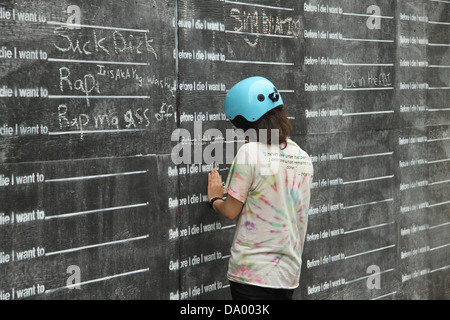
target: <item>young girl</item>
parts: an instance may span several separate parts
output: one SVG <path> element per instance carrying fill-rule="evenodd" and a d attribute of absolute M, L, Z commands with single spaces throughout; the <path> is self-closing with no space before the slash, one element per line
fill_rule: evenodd
<path fill-rule="evenodd" d="M 271 299 L 292 299 L 294 289 L 298 287 L 302 261 L 301 257 L 306 233 L 311 186 L 313 175 L 313 167 L 308 154 L 289 138 L 292 128 L 286 114 L 280 94 L 270 81 L 261 77 L 252 77 L 241 81 L 231 88 L 225 99 L 225 113 L 234 125 L 248 133 L 251 140 L 239 149 L 231 167 L 224 190 L 221 178 L 215 168 L 210 172 L 208 178 L 208 195 L 211 207 L 218 213 L 231 220 L 239 216 L 232 246 L 227 275 L 233 299 L 250 299 L 254 300 Z"/>

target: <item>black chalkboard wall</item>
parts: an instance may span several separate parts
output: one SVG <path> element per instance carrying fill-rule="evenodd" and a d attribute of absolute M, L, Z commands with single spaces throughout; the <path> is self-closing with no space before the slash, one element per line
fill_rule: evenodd
<path fill-rule="evenodd" d="M 173 0 L 94 1 L 68 0 L 1 0 L 0 11 L 0 300 L 28 299 L 230 299 L 226 267 L 236 223 L 221 218 L 207 207 L 206 183 L 212 164 L 202 158 L 191 164 L 174 164 L 170 153 L 181 143 L 176 130 L 190 134 L 181 142 L 191 150 L 210 148 L 215 139 L 202 134 L 213 127 L 223 132 L 232 127 L 223 115 L 223 100 L 231 85 L 248 76 L 261 75 L 272 80 L 281 91 L 295 129 L 293 139 L 309 153 L 316 167 L 300 285 L 294 296 L 300 299 L 449 299 L 450 150 L 449 1 L 313 0 L 309 1 L 279 0 L 239 1 Z M 216 163 L 224 179 L 231 163 Z"/>

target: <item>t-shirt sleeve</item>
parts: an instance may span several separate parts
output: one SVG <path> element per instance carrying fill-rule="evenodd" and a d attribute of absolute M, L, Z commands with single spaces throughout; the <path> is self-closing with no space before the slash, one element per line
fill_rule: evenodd
<path fill-rule="evenodd" d="M 239 150 L 234 160 L 229 172 L 225 186 L 225 193 L 240 201 L 240 202 L 245 203 L 247 198 L 248 193 L 252 185 L 254 176 L 254 162 L 251 160 L 254 159 L 244 144 Z"/>

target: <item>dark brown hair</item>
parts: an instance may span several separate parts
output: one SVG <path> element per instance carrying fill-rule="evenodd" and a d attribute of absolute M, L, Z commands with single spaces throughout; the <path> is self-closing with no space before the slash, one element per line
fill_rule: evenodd
<path fill-rule="evenodd" d="M 257 141 L 264 142 L 268 144 L 278 144 L 285 143 L 292 132 L 292 126 L 288 118 L 288 116 L 284 106 L 282 105 L 271 110 L 258 120 L 254 122 L 250 122 L 246 120 L 241 116 L 237 116 L 232 122 L 236 127 L 242 129 L 247 133 L 248 129 L 252 129 L 256 131 Z M 272 130 L 278 130 L 278 141 L 272 141 Z"/>

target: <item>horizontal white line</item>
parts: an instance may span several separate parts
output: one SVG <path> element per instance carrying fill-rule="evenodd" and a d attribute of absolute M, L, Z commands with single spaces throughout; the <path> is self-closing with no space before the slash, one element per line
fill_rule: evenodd
<path fill-rule="evenodd" d="M 428 23 L 433 24 L 448 25 L 450 25 L 450 23 L 448 22 L 434 21 L 428 21 Z"/>
<path fill-rule="evenodd" d="M 428 112 L 433 112 L 446 111 L 450 111 L 450 108 L 441 108 L 439 109 L 427 109 Z"/>
<path fill-rule="evenodd" d="M 146 66 L 150 65 L 149 63 L 137 62 L 128 62 L 110 61 L 92 60 L 88 60 L 68 59 L 50 58 L 46 59 L 51 62 L 59 62 L 76 63 L 97 64 L 107 64 L 128 65 L 135 65 Z"/>
<path fill-rule="evenodd" d="M 450 201 L 447 201 L 443 202 L 430 205 L 428 205 L 428 208 L 433 207 L 439 206 L 443 205 L 450 204 Z"/>
<path fill-rule="evenodd" d="M 248 3 L 237 1 L 226 0 L 223 2 L 231 4 L 237 4 L 247 6 L 258 7 L 262 8 L 279 10 L 290 11 L 294 11 L 294 9 L 293 8 L 279 7 L 275 6 L 263 5 L 258 4 Z"/>
<path fill-rule="evenodd" d="M 341 90 L 346 91 L 367 91 L 384 90 L 392 90 L 395 88 L 393 87 L 368 87 L 366 88 L 344 88 Z"/>
<path fill-rule="evenodd" d="M 226 255 L 221 257 L 223 258 L 221 259 L 226 259 L 231 257 L 231 255 Z"/>
<path fill-rule="evenodd" d="M 395 41 L 393 40 L 372 39 L 367 39 L 349 38 L 344 38 L 341 40 L 347 41 L 351 41 L 368 42 L 373 42 L 388 43 L 392 43 Z"/>
<path fill-rule="evenodd" d="M 450 46 L 450 44 L 444 44 L 432 43 L 428 43 L 428 46 L 445 46 L 443 47 L 447 46 Z"/>
<path fill-rule="evenodd" d="M 231 63 L 250 64 L 255 64 L 274 65 L 281 65 L 292 66 L 295 64 L 293 63 L 275 62 L 256 61 L 242 60 L 226 60 L 226 62 Z"/>
<path fill-rule="evenodd" d="M 442 0 L 428 0 L 432 2 L 437 2 L 450 4 L 450 1 Z"/>
<path fill-rule="evenodd" d="M 441 180 L 443 181 L 438 181 L 430 183 L 427 185 L 432 186 L 438 184 L 445 183 L 449 183 L 450 181 L 450 180 Z"/>
<path fill-rule="evenodd" d="M 443 181 L 438 181 L 430 183 L 428 183 L 428 187 L 429 186 L 445 183 L 449 183 L 450 181 L 450 180 L 441 180 Z"/>
<path fill-rule="evenodd" d="M 141 269 L 133 271 L 123 273 L 105 277 L 86 281 L 69 285 L 62 287 L 54 289 L 47 290 L 46 289 L 45 294 L 50 294 L 56 291 L 64 289 L 69 289 L 84 285 L 90 284 L 92 283 L 105 281 L 121 277 L 145 272 L 149 272 L 149 268 L 144 268 L 146 269 Z"/>
<path fill-rule="evenodd" d="M 112 129 L 108 130 L 85 130 L 69 131 L 53 132 L 49 132 L 48 135 L 66 135 L 79 134 L 77 135 L 83 134 L 87 134 L 106 133 L 118 133 L 131 132 L 144 131 L 147 129 Z"/>
<path fill-rule="evenodd" d="M 364 155 L 350 156 L 341 158 L 344 160 L 353 159 L 361 158 L 374 157 L 383 156 L 392 155 L 395 153 L 393 152 L 387 152 L 386 153 L 382 153 L 370 154 Z"/>
<path fill-rule="evenodd" d="M 295 93 L 295 90 L 277 90 L 281 93 Z"/>
<path fill-rule="evenodd" d="M 388 110 L 386 111 L 378 111 L 366 112 L 348 113 L 343 113 L 342 115 L 343 117 L 348 116 L 353 116 L 366 115 L 383 114 L 387 114 L 396 112 L 393 110 Z"/>
<path fill-rule="evenodd" d="M 227 33 L 238 34 L 254 36 L 261 36 L 279 38 L 288 38 L 293 39 L 294 37 L 295 36 L 281 35 L 275 34 L 257 33 L 248 32 L 238 31 L 226 30 L 225 32 Z"/>
<path fill-rule="evenodd" d="M 81 27 L 86 28 L 101 29 L 119 31 L 127 31 L 134 32 L 147 33 L 150 31 L 147 29 L 142 29 L 122 28 L 118 27 L 100 26 L 96 25 L 76 24 L 72 24 L 68 25 L 66 22 L 48 21 L 47 20 L 47 24 L 52 25 L 57 25 L 69 27 Z"/>
<path fill-rule="evenodd" d="M 149 205 L 148 201 L 147 203 L 145 203 L 130 205 L 114 207 L 106 208 L 91 210 L 77 212 L 71 213 L 62 214 L 50 216 L 45 216 L 45 220 L 55 219 L 60 218 L 65 218 L 88 214 L 106 212 L 111 211 L 115 211 L 125 209 L 135 208 L 148 206 Z"/>
<path fill-rule="evenodd" d="M 381 18 L 390 19 L 394 19 L 394 17 L 393 16 L 389 16 L 373 15 L 367 14 L 351 13 L 347 13 L 345 12 L 341 14 L 343 15 L 350 16 L 361 16 L 366 17 Z"/>
<path fill-rule="evenodd" d="M 395 247 L 397 245 L 391 245 L 384 247 L 367 251 L 352 255 L 348 256 L 345 256 L 345 259 L 350 259 L 359 256 L 371 253 L 380 251 L 391 248 Z"/>
<path fill-rule="evenodd" d="M 431 248 L 430 247 L 429 251 L 432 251 L 444 248 L 448 246 L 450 246 L 450 243 L 443 245 L 437 247 Z"/>
<path fill-rule="evenodd" d="M 428 65 L 429 68 L 450 68 L 450 66 L 448 65 Z"/>
<path fill-rule="evenodd" d="M 133 238 L 119 240 L 108 242 L 98 244 L 90 245 L 74 248 L 63 250 L 53 252 L 45 253 L 45 256 L 49 256 L 66 253 L 74 252 L 83 250 L 88 249 L 100 247 L 104 246 L 117 244 L 135 241 L 144 239 L 149 238 L 149 235 L 144 235 L 146 236 L 142 236 Z"/>
<path fill-rule="evenodd" d="M 344 63 L 341 65 L 346 66 L 394 66 L 394 64 L 392 63 L 385 63 L 387 64 L 379 63 Z"/>
<path fill-rule="evenodd" d="M 375 201 L 367 203 L 358 204 L 356 205 L 346 206 L 342 209 L 345 210 L 360 207 L 371 205 L 387 202 L 390 202 L 394 200 L 393 198 L 384 200 L 376 201 Z"/>
<path fill-rule="evenodd" d="M 427 164 L 432 164 L 437 163 L 446 162 L 450 161 L 450 158 L 446 159 L 442 159 L 438 160 L 428 161 Z"/>
<path fill-rule="evenodd" d="M 431 142 L 442 141 L 450 140 L 450 137 L 445 137 L 447 138 L 440 138 L 432 139 L 428 139 L 427 142 Z"/>
<path fill-rule="evenodd" d="M 378 273 L 373 273 L 366 276 L 361 277 L 353 280 L 346 281 L 345 284 L 350 284 L 361 280 L 366 279 L 370 277 L 372 277 L 376 275 L 380 275 L 384 273 L 390 272 L 396 270 L 393 268 L 391 269 L 385 270 Z"/>
<path fill-rule="evenodd" d="M 428 87 L 428 90 L 449 90 L 450 88 L 450 87 Z"/>
<path fill-rule="evenodd" d="M 430 273 L 437 272 L 435 271 L 440 271 L 448 269 L 450 266 L 450 265 L 449 265 L 439 268 L 431 270 L 430 269 Z"/>
<path fill-rule="evenodd" d="M 363 183 L 362 182 L 374 181 L 378 180 L 389 179 L 394 178 L 394 175 L 390 175 L 388 176 L 384 176 L 371 178 L 365 179 L 355 180 L 353 181 L 343 182 L 344 186 L 346 184 Z"/>
<path fill-rule="evenodd" d="M 148 172 L 148 170 L 144 170 L 142 171 L 125 172 L 117 173 L 105 174 L 95 175 L 85 176 L 73 177 L 65 178 L 51 179 L 45 180 L 46 184 L 48 182 L 60 182 L 73 181 L 84 180 L 102 178 L 112 177 L 119 176 L 134 175 L 139 174 L 143 174 Z"/>
<path fill-rule="evenodd" d="M 104 96 L 76 95 L 48 95 L 49 100 L 50 99 L 150 99 L 150 96 L 111 96 L 113 95 L 107 96 L 108 95 Z"/>
<path fill-rule="evenodd" d="M 227 225 L 229 226 L 225 226 L 221 228 L 222 230 L 230 228 L 233 228 L 237 226 L 235 225 Z"/>
<path fill-rule="evenodd" d="M 362 228 L 351 230 L 349 231 L 345 231 L 344 234 L 348 234 L 365 230 L 376 228 L 389 225 L 394 224 L 394 222 L 388 222 L 390 223 L 385 223 L 372 226 L 370 226 Z"/>
<path fill-rule="evenodd" d="M 437 225 L 429 227 L 428 229 L 431 229 L 429 230 L 441 227 L 448 225 L 450 225 L 450 222 L 445 222 L 447 223 L 444 223 Z"/>
<path fill-rule="evenodd" d="M 370 300 L 376 300 L 384 298 L 388 296 L 394 295 L 398 292 L 396 291 L 392 292 L 391 292 L 378 297 L 373 298 Z"/>

